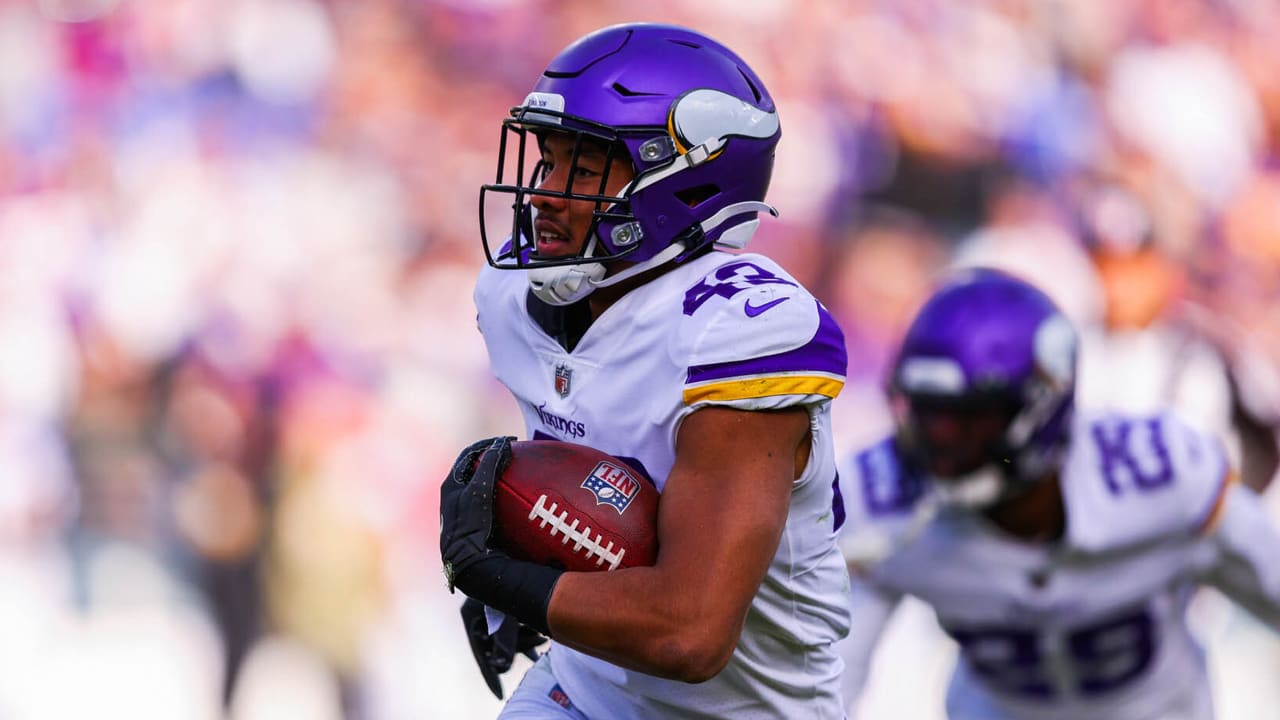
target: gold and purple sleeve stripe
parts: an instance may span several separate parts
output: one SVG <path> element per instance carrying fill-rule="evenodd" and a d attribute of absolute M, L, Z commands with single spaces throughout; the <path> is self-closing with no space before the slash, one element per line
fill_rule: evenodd
<path fill-rule="evenodd" d="M 807 375 L 779 375 L 750 377 L 696 384 L 686 384 L 683 394 L 685 404 L 690 405 L 700 402 L 719 402 L 784 395 L 818 395 L 833 398 L 838 395 L 844 384 L 844 377 L 811 374 Z"/>
<path fill-rule="evenodd" d="M 1227 500 L 1228 492 L 1238 479 L 1238 473 L 1228 468 L 1223 475 L 1216 493 L 1207 513 L 1206 512 L 1197 529 L 1197 535 L 1208 535 L 1214 531 L 1221 519 Z"/>
<path fill-rule="evenodd" d="M 847 366 L 847 357 L 843 334 L 833 318 L 819 305 L 820 318 L 819 327 L 809 342 L 792 350 L 773 355 L 729 362 L 690 367 L 687 372 L 683 395 L 686 404 L 707 401 L 726 401 L 783 395 L 817 395 L 833 398 L 838 395 L 844 384 Z"/>

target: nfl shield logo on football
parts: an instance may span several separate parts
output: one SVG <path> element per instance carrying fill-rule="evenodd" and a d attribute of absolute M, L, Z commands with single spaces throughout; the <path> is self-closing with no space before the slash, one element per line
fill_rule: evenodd
<path fill-rule="evenodd" d="M 559 396 L 563 398 L 569 394 L 571 387 L 572 369 L 566 364 L 558 364 L 555 368 L 554 387 Z"/>
<path fill-rule="evenodd" d="M 639 481 L 625 469 L 612 463 L 602 461 L 598 463 L 592 472 L 580 486 L 591 491 L 595 496 L 597 505 L 604 504 L 612 506 L 622 515 L 640 489 Z"/>

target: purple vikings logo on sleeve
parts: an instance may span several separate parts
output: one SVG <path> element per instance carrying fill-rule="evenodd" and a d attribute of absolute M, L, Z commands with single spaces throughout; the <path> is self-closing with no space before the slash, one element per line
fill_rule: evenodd
<path fill-rule="evenodd" d="M 597 504 L 607 504 L 613 507 L 621 514 L 625 511 L 640 489 L 639 482 L 625 469 L 612 463 L 603 461 L 598 463 L 590 475 L 583 482 L 581 486 L 591 491 L 595 496 Z"/>

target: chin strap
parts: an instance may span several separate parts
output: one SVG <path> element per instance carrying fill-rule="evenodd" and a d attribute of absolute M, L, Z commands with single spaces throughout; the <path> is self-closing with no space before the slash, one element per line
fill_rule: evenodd
<path fill-rule="evenodd" d="M 676 241 L 652 257 L 606 277 L 606 269 L 602 263 L 585 263 L 574 265 L 532 268 L 527 271 L 531 290 L 537 298 L 553 306 L 570 305 L 584 298 L 597 288 L 611 286 L 672 260 L 686 251 L 687 244 Z M 732 218 L 748 212 L 767 212 L 776 217 L 778 213 L 776 209 L 764 202 L 746 201 L 728 205 L 700 224 L 705 235 Z M 757 218 L 728 227 L 716 242 L 716 246 L 734 249 L 744 249 L 760 223 Z M 592 257 L 598 243 L 594 238 L 584 257 Z"/>
<path fill-rule="evenodd" d="M 602 263 L 581 263 L 583 264 L 532 268 L 526 271 L 531 290 L 538 299 L 553 306 L 567 306 L 585 298 L 594 288 L 593 282 L 602 279 L 607 271 Z M 596 238 L 592 237 L 583 254 L 588 259 L 593 256 L 598 245 Z"/>
<path fill-rule="evenodd" d="M 731 218 L 749 212 L 766 212 L 775 217 L 779 216 L 776 208 L 763 202 L 755 201 L 745 201 L 728 205 L 701 223 L 701 228 L 704 234 L 708 234 Z M 735 249 L 744 249 L 760 224 L 758 218 L 741 222 L 724 230 L 716 242 L 717 246 Z"/>
<path fill-rule="evenodd" d="M 591 283 L 595 287 L 607 287 L 637 275 L 652 268 L 663 264 L 677 257 L 685 251 L 686 247 L 684 243 L 674 243 L 647 260 L 625 268 L 614 274 Z"/>
<path fill-rule="evenodd" d="M 994 504 L 1005 495 L 1005 485 L 1003 473 L 993 465 L 988 464 L 968 474 L 952 478 L 929 478 L 929 485 L 938 503 L 944 506 L 955 507 L 970 510 L 982 510 Z"/>
<path fill-rule="evenodd" d="M 532 268 L 527 271 L 531 290 L 538 299 L 553 306 L 564 306 L 572 304 L 584 298 L 595 289 L 594 283 L 604 277 L 606 269 L 601 263 L 587 263 L 576 265 Z"/>
<path fill-rule="evenodd" d="M 671 260 L 680 255 L 685 249 L 684 243 L 676 243 L 666 248 L 648 260 L 630 266 L 605 278 L 606 269 L 602 263 L 587 263 L 576 265 L 535 268 L 527 270 L 531 290 L 537 298 L 553 306 L 565 306 L 583 299 L 597 288 L 611 286 Z"/>

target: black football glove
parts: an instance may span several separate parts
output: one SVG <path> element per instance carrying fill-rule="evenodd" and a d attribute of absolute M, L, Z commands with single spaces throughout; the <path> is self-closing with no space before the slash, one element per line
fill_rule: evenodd
<path fill-rule="evenodd" d="M 441 551 L 447 583 L 451 592 L 457 584 L 456 579 L 464 575 L 469 568 L 492 551 L 488 545 L 492 532 L 494 513 L 494 483 L 510 462 L 512 437 L 495 437 L 475 442 L 463 450 L 455 461 L 448 476 L 441 487 Z"/>
<path fill-rule="evenodd" d="M 506 554 L 489 546 L 494 520 L 494 484 L 510 462 L 512 437 L 494 437 L 474 443 L 462 451 L 442 485 L 440 502 L 441 522 L 440 546 L 446 580 L 451 593 L 457 589 L 491 607 L 512 616 L 543 634 L 549 635 L 546 616 L 551 594 L 563 570 L 512 559 Z"/>
<path fill-rule="evenodd" d="M 493 635 L 488 634 L 484 605 L 478 600 L 467 598 L 461 608 L 461 615 L 473 655 L 487 685 L 498 699 L 504 698 L 500 677 L 511 668 L 516 653 L 521 653 L 535 662 L 539 656 L 536 648 L 547 641 L 546 637 L 512 617 L 507 616 L 497 631 Z"/>

